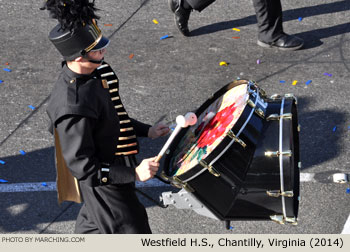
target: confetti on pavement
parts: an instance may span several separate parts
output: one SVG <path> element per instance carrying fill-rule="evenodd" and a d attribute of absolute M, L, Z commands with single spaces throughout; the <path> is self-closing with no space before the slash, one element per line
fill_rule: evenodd
<path fill-rule="evenodd" d="M 5 68 L 2 70 L 9 72 L 13 71 L 12 70 L 7 68 Z"/>
<path fill-rule="evenodd" d="M 346 191 L 347 194 L 350 194 L 350 188 L 347 188 Z"/>
<path fill-rule="evenodd" d="M 287 81 L 283 80 L 280 80 L 280 83 L 285 83 Z"/>
<path fill-rule="evenodd" d="M 234 39 L 239 39 L 241 37 L 231 37 Z"/>
<path fill-rule="evenodd" d="M 218 64 L 220 64 L 220 66 L 228 66 L 228 63 L 224 61 L 222 61 Z"/>
<path fill-rule="evenodd" d="M 337 126 L 334 126 L 333 128 L 333 132 L 335 132 L 337 128 Z"/>
<path fill-rule="evenodd" d="M 160 38 L 160 40 L 162 40 L 170 37 L 168 36 L 170 35 L 166 35 Z"/>
<path fill-rule="evenodd" d="M 46 182 L 43 182 L 41 185 L 45 187 L 47 187 L 48 186 Z"/>
<path fill-rule="evenodd" d="M 113 26 L 113 24 L 104 24 L 104 26 Z"/>
<path fill-rule="evenodd" d="M 152 20 L 154 24 L 158 24 L 159 22 L 155 19 Z"/>
<path fill-rule="evenodd" d="M 326 76 L 332 77 L 332 74 L 328 73 L 324 73 L 325 77 Z"/>
<path fill-rule="evenodd" d="M 298 19 L 299 21 L 303 21 L 301 20 L 304 18 L 300 17 Z"/>
<path fill-rule="evenodd" d="M 5 64 L 6 65 L 10 65 L 7 61 Z"/>
<path fill-rule="evenodd" d="M 236 28 L 232 28 L 232 30 L 236 31 L 240 31 L 240 29 Z"/>
<path fill-rule="evenodd" d="M 2 179 L 0 179 L 0 183 L 7 183 L 9 181 Z"/>
<path fill-rule="evenodd" d="M 0 80 L 0 84 L 3 83 L 3 80 Z"/>
<path fill-rule="evenodd" d="M 6 164 L 6 162 L 2 160 L 0 160 L 0 164 L 4 164 L 2 165 Z"/>
<path fill-rule="evenodd" d="M 313 81 L 311 80 L 309 80 L 304 84 L 308 85 Z"/>
<path fill-rule="evenodd" d="M 134 55 L 132 52 L 129 56 L 129 59 L 131 59 L 135 56 Z"/>
<path fill-rule="evenodd" d="M 298 81 L 296 80 L 294 80 L 292 84 L 294 87 L 296 85 Z"/>
<path fill-rule="evenodd" d="M 257 63 L 258 64 L 262 63 L 261 62 L 258 58 Z"/>
<path fill-rule="evenodd" d="M 28 105 L 29 108 L 33 110 L 35 110 L 35 107 L 31 105 Z"/>
<path fill-rule="evenodd" d="M 25 151 L 21 150 L 19 151 L 21 155 L 25 155 L 27 153 Z"/>

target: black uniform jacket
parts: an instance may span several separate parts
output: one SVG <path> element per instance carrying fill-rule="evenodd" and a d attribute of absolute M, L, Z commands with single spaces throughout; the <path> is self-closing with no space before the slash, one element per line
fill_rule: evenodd
<path fill-rule="evenodd" d="M 84 75 L 73 72 L 68 68 L 66 64 L 63 64 L 63 69 L 52 91 L 47 110 L 51 123 L 51 134 L 54 126 L 57 130 L 64 159 L 73 176 L 77 178 L 79 182 L 91 186 L 96 186 L 100 185 L 99 176 L 100 167 L 105 167 L 102 163 L 110 164 L 109 184 L 121 184 L 135 182 L 135 168 L 125 166 L 120 157 L 115 156 L 116 148 L 120 132 L 118 116 L 111 100 L 108 89 L 103 88 L 101 80 L 93 73 L 90 75 Z M 147 136 L 150 125 L 144 124 L 133 119 L 131 119 L 137 137 Z"/>

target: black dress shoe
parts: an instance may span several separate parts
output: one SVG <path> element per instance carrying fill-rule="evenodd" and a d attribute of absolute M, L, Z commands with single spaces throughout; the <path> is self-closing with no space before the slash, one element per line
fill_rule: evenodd
<path fill-rule="evenodd" d="M 258 40 L 257 44 L 262 47 L 269 48 L 277 48 L 281 50 L 297 50 L 301 48 L 303 46 L 304 42 L 301 38 L 291 35 L 285 34 L 283 36 L 276 41 L 274 42 L 265 42 Z"/>
<path fill-rule="evenodd" d="M 175 15 L 174 20 L 175 18 L 175 24 L 179 31 L 185 36 L 189 36 L 190 34 L 188 27 L 188 21 L 190 16 L 191 10 L 192 9 L 186 9 L 183 7 L 182 2 L 184 0 L 168 0 L 168 3 L 171 10 Z"/>

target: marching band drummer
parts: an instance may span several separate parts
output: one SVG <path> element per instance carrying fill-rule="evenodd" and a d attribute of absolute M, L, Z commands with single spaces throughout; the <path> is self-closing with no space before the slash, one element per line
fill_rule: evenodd
<path fill-rule="evenodd" d="M 47 9 L 52 17 L 58 19 L 59 24 L 50 31 L 49 39 L 63 56 L 62 71 L 52 91 L 47 110 L 51 123 L 52 131 L 55 139 L 58 201 L 68 201 L 83 202 L 82 206 L 76 221 L 75 233 L 151 233 L 145 208 L 139 201 L 134 190 L 135 181 L 145 181 L 151 179 L 157 172 L 159 164 L 154 157 L 145 159 L 137 166 L 135 156 L 138 152 L 138 143 L 136 137 L 146 137 L 155 138 L 165 135 L 169 132 L 169 128 L 162 123 L 152 126 L 142 123 L 129 117 L 120 99 L 118 79 L 111 67 L 103 60 L 109 40 L 103 36 L 95 21 L 99 17 L 95 15 L 94 1 L 84 0 L 47 0 L 41 9 Z"/>

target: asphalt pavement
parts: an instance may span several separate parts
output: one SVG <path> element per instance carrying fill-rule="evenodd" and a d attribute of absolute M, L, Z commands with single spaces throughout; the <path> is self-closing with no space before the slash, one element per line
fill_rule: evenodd
<path fill-rule="evenodd" d="M 226 230 L 223 222 L 199 215 L 193 211 L 178 209 L 172 206 L 162 208 L 140 194 L 140 198 L 146 207 L 153 232 L 159 234 L 216 233 L 259 234 L 318 234 L 322 233 L 335 234 L 346 232 L 345 228 L 350 212 L 350 183 L 340 184 L 333 182 L 332 175 L 336 173 L 350 173 L 350 117 L 349 113 L 350 43 L 349 0 L 282 0 L 285 33 L 297 35 L 306 41 L 302 50 L 292 52 L 262 48 L 257 45 L 257 28 L 254 10 L 250 0 L 230 1 L 219 0 L 200 13 L 192 12 L 189 24 L 192 36 L 184 37 L 177 30 L 166 0 L 96 0 L 100 16 L 99 25 L 111 42 L 107 50 L 106 61 L 111 64 L 119 77 L 121 98 L 131 116 L 146 123 L 153 124 L 158 121 L 174 122 L 176 116 L 196 109 L 221 87 L 238 78 L 254 80 L 270 95 L 292 93 L 298 98 L 298 117 L 301 128 L 300 137 L 301 173 L 312 179 L 302 179 L 298 226 L 280 225 L 271 221 L 236 221 L 231 223 L 232 229 Z M 60 56 L 47 37 L 57 20 L 49 19 L 47 11 L 40 11 L 41 1 L 0 0 L 0 150 L 0 220 L 0 234 L 17 233 L 39 233 L 62 234 L 73 233 L 75 220 L 81 205 L 68 202 L 58 205 L 54 186 L 55 176 L 53 138 L 47 130 L 48 118 L 45 112 L 49 95 L 60 70 Z M 138 160 L 158 154 L 167 137 L 155 140 L 140 139 L 141 148 Z M 138 188 L 158 201 L 163 192 L 179 190 L 162 182 L 145 186 L 141 184 Z M 228 62 L 226 66 L 219 66 L 222 61 Z"/>

